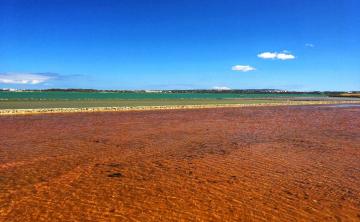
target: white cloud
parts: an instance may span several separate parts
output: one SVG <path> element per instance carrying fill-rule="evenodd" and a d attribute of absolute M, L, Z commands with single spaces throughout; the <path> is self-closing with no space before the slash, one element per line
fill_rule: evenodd
<path fill-rule="evenodd" d="M 287 51 L 283 51 L 282 53 L 272 52 L 264 52 L 257 55 L 259 58 L 266 59 L 275 59 L 286 60 L 295 59 L 295 56 L 290 53 Z"/>
<path fill-rule="evenodd" d="M 278 53 L 277 55 L 277 59 L 283 60 L 294 59 L 295 59 L 295 56 L 291 54 L 283 53 Z"/>
<path fill-rule="evenodd" d="M 277 53 L 273 52 L 275 53 L 269 52 L 264 52 L 260 54 L 258 54 L 259 59 L 260 58 L 267 59 L 275 59 L 277 57 Z"/>
<path fill-rule="evenodd" d="M 49 73 L 0 73 L 0 83 L 9 84 L 38 84 L 43 83 L 52 79 L 55 78 L 57 74 Z"/>
<path fill-rule="evenodd" d="M 231 90 L 231 88 L 224 86 L 214 86 L 213 89 L 218 90 Z"/>
<path fill-rule="evenodd" d="M 312 48 L 316 46 L 315 45 L 311 43 L 306 43 L 305 46 L 308 47 Z"/>
<path fill-rule="evenodd" d="M 245 72 L 257 70 L 253 67 L 248 65 L 234 65 L 236 66 L 232 66 L 232 70 L 234 71 L 238 71 Z"/>

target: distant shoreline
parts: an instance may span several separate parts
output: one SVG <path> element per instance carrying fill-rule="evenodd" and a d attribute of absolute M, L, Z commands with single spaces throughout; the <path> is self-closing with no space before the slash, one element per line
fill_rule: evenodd
<path fill-rule="evenodd" d="M 47 108 L 25 109 L 0 109 L 0 116 L 13 115 L 20 115 L 43 114 L 68 113 L 78 113 L 101 112 L 107 112 L 130 111 L 139 111 L 162 110 L 168 110 L 191 109 L 195 109 L 218 108 L 229 108 L 252 107 L 277 106 L 285 106 L 308 105 L 316 105 L 339 104 L 360 104 L 360 101 L 286 101 L 288 102 L 276 103 L 268 103 L 246 104 L 219 104 L 197 105 L 173 105 L 151 106 L 135 106 L 113 107 L 97 107 L 75 108 Z"/>

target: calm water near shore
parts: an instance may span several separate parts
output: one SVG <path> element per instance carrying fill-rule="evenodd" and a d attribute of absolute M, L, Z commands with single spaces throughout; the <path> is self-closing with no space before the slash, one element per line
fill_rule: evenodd
<path fill-rule="evenodd" d="M 156 93 L 134 92 L 0 92 L 0 100 L 98 100 L 107 99 L 111 100 L 118 99 L 126 100 L 159 99 L 220 99 L 243 98 L 284 98 L 291 97 L 289 98 L 304 97 L 326 97 L 325 95 L 317 94 L 254 94 L 222 93 Z"/>
<path fill-rule="evenodd" d="M 344 108 L 359 107 L 360 109 L 360 104 L 334 104 L 330 105 L 323 106 L 325 107 L 331 107 L 340 108 Z"/>

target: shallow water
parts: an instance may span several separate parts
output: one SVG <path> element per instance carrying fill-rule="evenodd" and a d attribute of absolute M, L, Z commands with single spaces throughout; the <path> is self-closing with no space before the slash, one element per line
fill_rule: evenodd
<path fill-rule="evenodd" d="M 346 108 L 359 107 L 360 109 L 360 104 L 334 104 L 330 105 L 322 106 L 324 107 L 329 107 L 342 108 Z"/>
<path fill-rule="evenodd" d="M 0 221 L 218 221 L 360 221 L 360 152 L 359 145 L 360 115 L 352 109 L 324 109 L 313 105 L 311 109 L 299 107 L 258 107 L 197 110 L 171 110 L 136 112 L 86 113 L 42 115 L 0 116 Z"/>
<path fill-rule="evenodd" d="M 310 97 L 325 97 L 324 95 L 318 94 L 268 94 L 264 93 L 260 94 L 236 93 L 155 93 L 133 92 L 66 92 L 55 91 L 53 92 L 0 92 L 0 100 L 92 100 L 97 99 L 95 100 L 112 99 L 123 99 L 127 100 L 132 99 L 140 100 L 145 99 L 218 99 L 241 98 L 287 98 Z"/>

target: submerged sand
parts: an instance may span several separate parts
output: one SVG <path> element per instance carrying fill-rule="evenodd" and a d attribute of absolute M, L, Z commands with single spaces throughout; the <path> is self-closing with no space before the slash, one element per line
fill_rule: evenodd
<path fill-rule="evenodd" d="M 297 106 L 279 106 L 275 107 L 260 107 L 172 110 L 137 112 L 108 112 L 5 116 L 0 116 L 0 221 L 197 221 L 360 221 L 360 107 Z"/>

